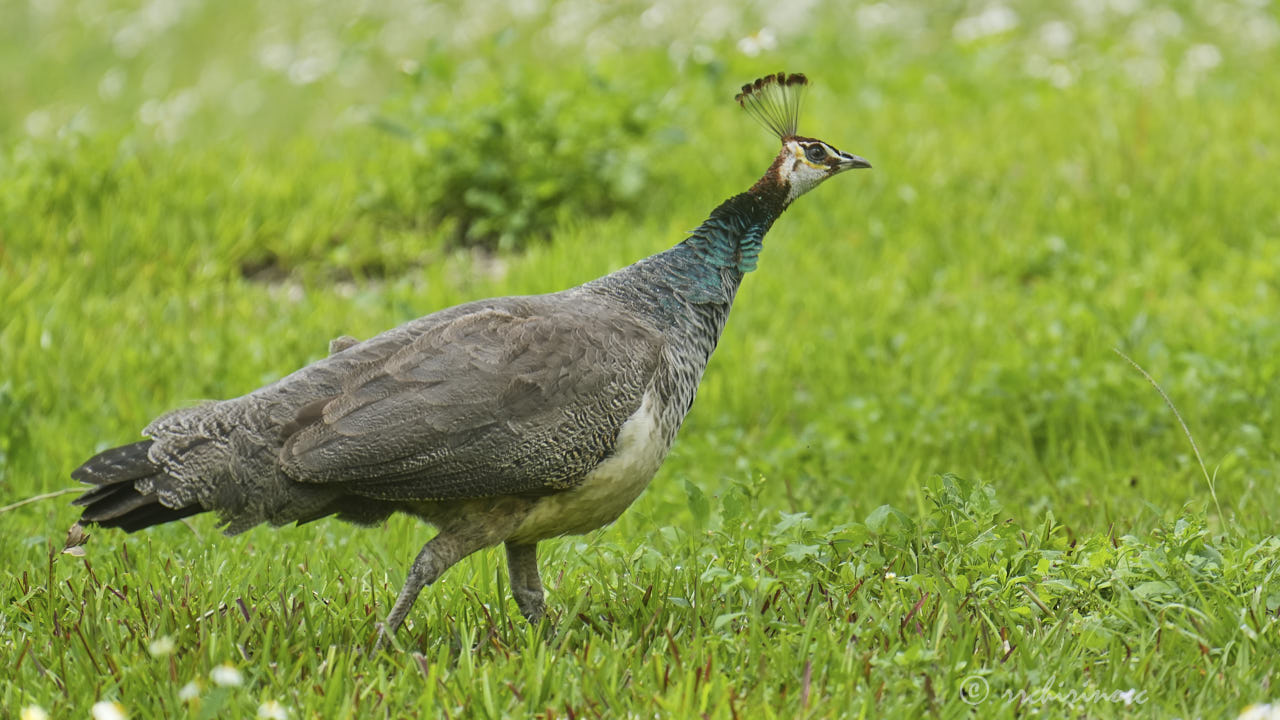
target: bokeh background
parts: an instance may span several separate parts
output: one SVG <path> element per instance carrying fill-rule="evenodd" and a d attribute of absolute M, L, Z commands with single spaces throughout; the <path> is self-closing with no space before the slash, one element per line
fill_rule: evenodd
<path fill-rule="evenodd" d="M 132 440 L 150 418 L 174 406 L 245 393 L 323 355 L 331 336 L 367 336 L 436 309 L 487 295 L 550 292 L 593 278 L 677 242 L 723 199 L 748 187 L 770 163 L 777 144 L 731 102 L 738 85 L 772 71 L 805 72 L 811 79 L 800 130 L 870 159 L 875 169 L 838 177 L 795 204 L 769 234 L 759 270 L 748 277 L 689 420 L 655 484 L 613 529 L 548 548 L 553 605 L 604 582 L 584 617 L 634 605 L 652 575 L 726 584 L 716 602 L 747 604 L 772 546 L 793 575 L 830 560 L 841 593 L 928 556 L 915 535 L 861 563 L 823 556 L 832 537 L 881 538 L 887 510 L 923 517 L 941 501 L 940 473 L 971 481 L 986 521 L 1048 527 L 1059 554 L 1083 538 L 1120 548 L 1124 538 L 1179 538 L 1180 551 L 1200 553 L 1214 533 L 1236 533 L 1239 563 L 1163 560 L 1195 576 L 1173 581 L 1165 564 L 1144 566 L 1148 594 L 1124 622 L 1084 600 L 1053 626 L 1010 580 L 983 608 L 1009 603 L 1006 626 L 1033 639 L 1062 626 L 1058 658 L 1079 668 L 1141 645 L 1175 654 L 1178 668 L 1162 675 L 1170 713 L 1244 706 L 1240 687 L 1272 677 L 1228 648 L 1274 648 L 1274 624 L 1238 639 L 1245 607 L 1196 604 L 1204 617 L 1224 617 L 1217 636 L 1198 615 L 1178 626 L 1186 655 L 1163 642 L 1149 602 L 1183 603 L 1189 586 L 1253 588 L 1261 617 L 1280 609 L 1273 565 L 1261 564 L 1280 514 L 1278 445 L 1280 171 L 1280 10 L 1272 0 L 1075 0 L 1068 2 L 592 2 L 415 2 L 0 0 L 0 506 L 71 485 L 67 473 L 94 450 Z M 181 565 L 180 578 L 242 560 L 240 584 L 206 583 L 196 604 L 234 603 L 246 585 L 287 590 L 300 581 L 322 596 L 336 575 L 385 603 L 426 531 L 405 519 L 380 532 L 327 524 L 219 539 L 210 519 L 129 538 L 100 532 L 91 560 L 125 573 L 122 548 Z M 60 498 L 21 506 L 0 518 L 15 605 L 4 627 L 46 633 L 59 591 L 33 596 L 21 573 L 42 567 L 76 515 Z M 838 716 L 842 697 L 876 714 L 937 708 L 917 669 L 949 654 L 884 659 L 888 681 L 850 671 L 816 676 L 814 716 Z M 497 556 L 455 569 L 437 595 L 501 598 Z M 799 687 L 792 676 L 722 692 L 766 707 Z M 417 607 L 425 626 L 485 621 L 474 610 L 434 606 L 429 590 Z M 598 678 L 576 669 L 555 701 L 586 708 Z M 1140 362 L 1176 404 L 1203 454 L 1204 469 L 1165 399 L 1112 348 Z M 278 569 L 307 557 L 328 558 L 303 581 Z M 899 643 L 898 618 L 859 637 Z M 1202 677 L 1218 678 L 1210 695 L 1175 690 Z M 10 688 L 8 700 L 76 703 Z M 958 625 L 943 625 L 932 636 L 953 650 Z M 697 574 L 724 561 L 737 581 Z M 462 684 L 442 701 L 442 708 L 468 705 Z M 717 663 L 754 663 L 725 644 Z M 343 610 L 370 624 L 382 610 Z M 72 696 L 104 697 L 100 682 Z M 665 681 L 644 691 L 671 700 Z M 1098 591 L 1082 581 L 1061 596 Z M 195 527 L 202 550 L 183 549 Z M 367 692 L 358 678 L 338 694 Z"/>

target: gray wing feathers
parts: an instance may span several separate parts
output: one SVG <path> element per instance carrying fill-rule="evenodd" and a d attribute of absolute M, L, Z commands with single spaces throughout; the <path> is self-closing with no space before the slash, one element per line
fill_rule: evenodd
<path fill-rule="evenodd" d="M 139 481 L 139 491 L 156 494 L 166 506 L 178 508 L 196 503 L 219 512 L 233 534 L 265 521 L 280 524 L 327 515 L 341 498 L 352 494 L 390 500 L 450 499 L 553 490 L 572 486 L 612 450 L 620 426 L 636 409 L 662 358 L 663 338 L 656 329 L 591 295 L 570 292 L 553 295 L 480 301 L 434 313 L 356 344 L 344 337 L 331 346 L 331 355 L 247 396 L 174 411 L 153 421 L 143 432 L 154 440 L 147 455 L 164 473 Z"/>
<path fill-rule="evenodd" d="M 279 467 L 278 454 L 289 424 L 294 422 L 300 410 L 340 393 L 345 378 L 368 372 L 420 333 L 434 320 L 465 312 L 468 306 L 459 306 L 400 326 L 360 344 L 344 336 L 330 345 L 331 355 L 249 395 L 176 410 L 155 419 L 142 433 L 154 440 L 147 455 L 163 472 L 138 484 L 140 492 L 155 494 L 167 507 L 180 508 L 196 503 L 219 513 L 231 535 L 267 521 L 279 525 L 316 516 L 343 494 L 338 488 L 306 487 L 291 480 Z"/>
<path fill-rule="evenodd" d="M 388 499 L 443 499 L 543 491 L 572 486 L 610 452 L 620 426 L 637 407 L 656 369 L 662 348 L 661 335 L 653 328 L 591 300 L 555 302 L 546 297 L 522 298 L 442 319 L 382 361 L 349 376 L 330 400 L 315 403 L 295 419 L 279 458 L 288 476 L 306 483 L 345 483 L 349 492 Z"/>

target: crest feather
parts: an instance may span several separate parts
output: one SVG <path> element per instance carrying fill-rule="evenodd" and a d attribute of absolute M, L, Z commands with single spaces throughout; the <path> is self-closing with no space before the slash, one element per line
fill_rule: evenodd
<path fill-rule="evenodd" d="M 799 73 L 789 74 L 780 72 L 763 77 L 743 86 L 735 98 L 739 105 L 782 140 L 797 135 L 797 130 L 800 102 L 803 90 L 809 84 L 806 76 Z"/>

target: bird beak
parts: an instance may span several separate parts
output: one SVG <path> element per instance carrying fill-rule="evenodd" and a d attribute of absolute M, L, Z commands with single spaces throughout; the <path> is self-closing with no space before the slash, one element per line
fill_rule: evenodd
<path fill-rule="evenodd" d="M 842 153 L 839 163 L 839 169 L 843 170 L 852 169 L 863 169 L 872 167 L 870 163 L 865 159 L 859 156 Z"/>

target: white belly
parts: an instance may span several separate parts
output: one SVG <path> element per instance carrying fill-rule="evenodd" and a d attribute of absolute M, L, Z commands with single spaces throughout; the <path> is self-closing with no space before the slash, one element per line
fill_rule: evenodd
<path fill-rule="evenodd" d="M 644 395 L 640 406 L 620 429 L 614 453 L 602 462 L 575 488 L 540 499 L 509 539 L 516 542 L 533 542 L 554 536 L 585 533 L 612 522 L 640 495 L 659 468 L 670 446 L 659 429 L 652 389 Z"/>

